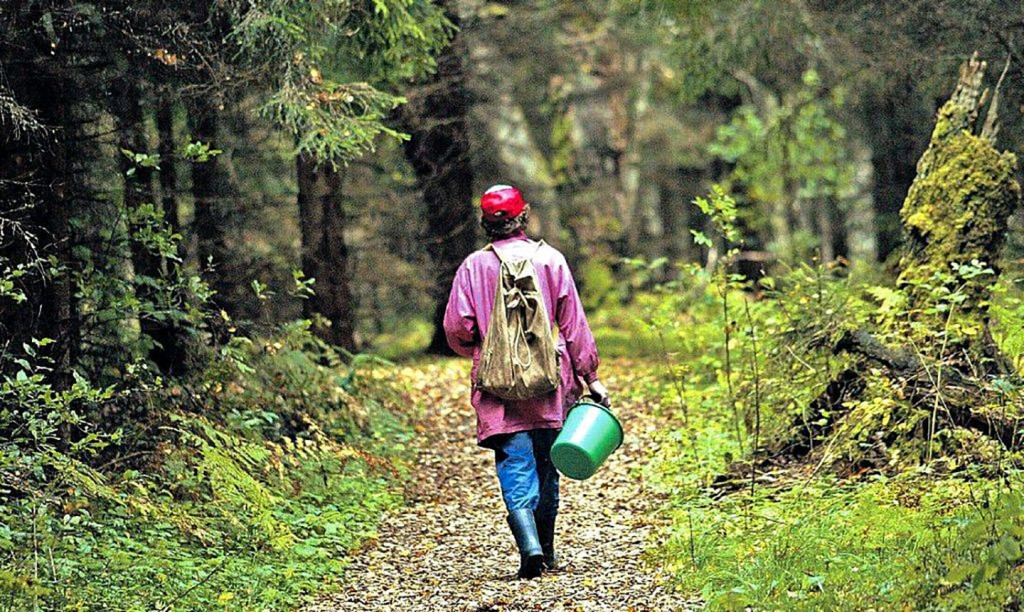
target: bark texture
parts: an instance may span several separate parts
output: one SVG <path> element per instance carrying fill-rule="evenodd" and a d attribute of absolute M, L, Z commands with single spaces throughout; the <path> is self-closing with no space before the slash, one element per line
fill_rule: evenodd
<path fill-rule="evenodd" d="M 0 57 L 4 70 L 3 88 L 27 111 L 25 125 L 5 126 L 0 138 L 0 266 L 11 266 L 51 256 L 61 263 L 71 261 L 72 233 L 70 210 L 83 196 L 80 171 L 76 164 L 84 156 L 76 155 L 75 146 L 85 146 L 72 105 L 77 85 L 66 52 L 50 54 L 49 39 L 40 31 L 24 42 L 34 47 L 30 53 L 9 52 Z M 6 300 L 0 308 L 0 353 L 17 355 L 33 339 L 48 338 L 55 341 L 45 349 L 53 362 L 54 382 L 59 388 L 71 385 L 71 366 L 78 352 L 79 326 L 70 269 L 51 272 L 49 264 L 39 264 L 18 286 L 28 298 L 21 304 Z M 36 23 L 41 17 L 42 8 L 27 12 L 27 23 Z M 27 58 L 50 58 L 44 62 Z"/>
<path fill-rule="evenodd" d="M 192 164 L 192 189 L 195 202 L 194 230 L 197 241 L 197 256 L 200 267 L 206 269 L 212 261 L 212 269 L 206 270 L 204 277 L 217 293 L 213 301 L 222 303 L 231 288 L 222 269 L 227 261 L 227 247 L 225 227 L 230 208 L 237 193 L 232 181 L 227 153 L 222 153 L 205 162 Z M 207 99 L 198 99 L 193 102 L 189 118 L 193 138 L 216 149 L 221 140 L 219 110 Z"/>
<path fill-rule="evenodd" d="M 165 98 L 160 98 L 156 113 L 156 122 L 159 142 L 158 151 L 161 160 L 159 177 L 161 204 L 165 219 L 175 233 L 179 233 L 181 229 L 180 217 L 177 194 L 177 169 L 175 157 L 174 122 L 174 109 L 173 102 Z"/>
<path fill-rule="evenodd" d="M 349 253 L 344 234 L 345 218 L 342 172 L 327 165 L 317 164 L 316 160 L 307 155 L 300 155 L 297 160 L 298 198 L 302 244 L 302 265 L 304 274 L 316 281 L 314 287 L 315 294 L 304 302 L 304 317 L 312 319 L 322 316 L 325 324 L 314 325 L 314 332 L 326 342 L 350 351 L 356 351 L 355 330 L 355 306 L 350 282 Z"/>

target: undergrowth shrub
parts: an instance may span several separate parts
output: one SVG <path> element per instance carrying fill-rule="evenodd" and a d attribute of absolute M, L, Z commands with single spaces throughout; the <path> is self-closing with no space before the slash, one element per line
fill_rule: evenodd
<path fill-rule="evenodd" d="M 633 297 L 632 310 L 640 339 L 662 372 L 653 404 L 675 422 L 656 438 L 657 457 L 644 475 L 667 495 L 668 539 L 652 552 L 652 561 L 667 568 L 681 591 L 699 591 L 712 609 L 1016 609 L 1021 599 L 1024 535 L 1019 454 L 975 428 L 942 423 L 941 402 L 914 402 L 881 366 L 834 350 L 849 330 L 869 330 L 884 346 L 903 347 L 923 360 L 979 330 L 975 321 L 961 322 L 957 315 L 969 278 L 992 273 L 983 262 L 964 262 L 913 287 L 927 298 L 910 314 L 902 292 L 876 270 L 835 263 L 777 269 L 771 278 L 749 279 L 729 272 L 730 250 L 721 269 L 711 276 L 696 268 L 684 268 L 677 278 Z M 993 335 L 1017 370 L 982 381 L 976 407 L 1004 417 L 1021 411 L 1019 381 L 1024 311 L 1017 282 L 1004 276 L 995 287 L 991 309 Z M 942 332 L 926 335 L 929 346 L 914 345 L 915 315 L 943 320 Z M 859 388 L 849 395 L 825 393 L 838 379 Z M 729 206 L 705 205 L 727 227 Z"/>
<path fill-rule="evenodd" d="M 55 429 L 75 423 L 71 417 L 47 426 L 47 415 L 71 414 L 75 406 L 110 400 L 113 390 L 97 391 L 82 385 L 62 394 L 28 387 L 43 383 L 30 375 L 2 382 L 0 397 L 18 400 L 0 412 L 1 417 L 25 438 L 4 445 L 0 468 L 6 493 L 0 505 L 0 609 L 64 608 L 165 609 L 291 609 L 304 596 L 326 588 L 343 572 L 347 551 L 372 534 L 379 514 L 399 501 L 394 484 L 405 473 L 403 450 L 411 436 L 397 409 L 403 391 L 371 371 L 388 365 L 365 357 L 345 363 L 340 354 L 312 337 L 306 324 L 294 324 L 271 339 L 238 340 L 225 347 L 224 357 L 190 382 L 174 381 L 154 392 L 165 416 L 160 425 L 161 440 L 145 458 L 111 462 L 99 471 L 73 458 L 115 438 L 83 435 L 79 445 L 58 449 Z"/>
<path fill-rule="evenodd" d="M 676 278 L 636 295 L 629 309 L 598 314 L 598 326 L 631 318 L 624 328 L 637 353 L 657 363 L 665 384 L 658 405 L 677 417 L 682 427 L 674 433 L 681 454 L 692 456 L 700 445 L 716 455 L 716 461 L 704 456 L 694 460 L 708 461 L 702 483 L 722 472 L 721 459 L 730 463 L 748 456 L 756 447 L 758 454 L 799 445 L 813 449 L 825 443 L 828 432 L 842 416 L 840 411 L 814 409 L 814 401 L 834 378 L 853 363 L 850 357 L 834 354 L 832 348 L 845 331 L 869 323 L 876 307 L 866 290 L 861 271 L 836 264 L 816 266 L 800 265 L 754 282 L 735 274 L 707 275 L 701 267 L 682 265 Z M 728 444 L 702 444 L 695 436 L 709 436 L 712 423 L 718 439 L 730 438 Z M 700 430 L 688 424 L 695 413 L 701 420 Z M 607 340 L 599 330 L 599 343 Z"/>
<path fill-rule="evenodd" d="M 900 393 L 880 367 L 834 348 L 850 330 L 870 330 L 887 346 L 926 350 L 908 342 L 904 331 L 879 326 L 899 304 L 899 293 L 871 268 L 832 264 L 787 267 L 755 282 L 725 271 L 711 278 L 696 266 L 683 267 L 677 278 L 635 296 L 629 308 L 599 314 L 599 324 L 624 322 L 626 349 L 661 364 L 666 385 L 660 405 L 679 415 L 685 449 L 693 445 L 689 416 L 695 412 L 710 415 L 724 431 L 732 431 L 733 445 L 721 456 L 782 459 L 810 457 L 840 471 L 854 472 L 864 468 L 896 470 L 940 459 L 948 470 L 999 455 L 989 444 L 973 439 L 971 431 L 941 423 L 941 402 L 914 403 Z M 1008 278 L 998 283 L 993 308 L 993 334 L 1011 361 L 1020 361 L 1024 312 L 1017 283 Z M 1024 405 L 1017 373 L 988 381 L 978 394 L 979 409 L 1001 414 Z M 956 292 L 942 291 L 936 310 L 959 300 Z M 847 395 L 828 396 L 827 389 L 841 385 L 860 389 Z M 948 331 L 955 333 L 956 310 L 950 307 Z M 970 273 L 975 267 L 960 266 L 957 273 Z"/>
<path fill-rule="evenodd" d="M 258 436 L 272 438 L 300 435 L 318 427 L 328 429 L 330 434 L 340 438 L 370 432 L 371 416 L 351 395 L 357 370 L 388 365 L 388 361 L 369 355 L 343 355 L 312 334 L 307 321 L 298 321 L 282 327 L 279 334 L 267 340 L 236 337 L 223 349 L 225 358 L 210 367 L 200 388 L 211 398 L 216 415 L 242 431 L 252 430 Z"/>

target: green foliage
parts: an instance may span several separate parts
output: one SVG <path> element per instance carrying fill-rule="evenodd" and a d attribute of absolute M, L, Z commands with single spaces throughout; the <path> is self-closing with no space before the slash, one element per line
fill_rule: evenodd
<path fill-rule="evenodd" d="M 267 438 L 273 440 L 321 430 L 338 439 L 368 431 L 371 427 L 370 416 L 362 410 L 362 405 L 352 397 L 352 366 L 372 367 L 378 362 L 359 360 L 348 366 L 343 356 L 311 333 L 308 320 L 285 325 L 278 336 L 269 340 L 253 340 L 238 338 L 229 345 L 231 358 L 211 365 L 201 391 L 214 399 L 218 417 L 245 430 L 251 429 L 257 439 Z"/>
<path fill-rule="evenodd" d="M 738 215 L 737 204 L 734 198 L 729 195 L 721 185 L 715 183 L 709 197 L 697 197 L 693 203 L 706 215 L 710 218 L 718 231 L 727 241 L 735 242 L 740 238 L 736 223 Z M 695 230 L 691 230 L 697 244 L 711 247 L 712 241 L 701 232 Z"/>
<path fill-rule="evenodd" d="M 586 309 L 595 310 L 607 305 L 611 305 L 618 297 L 618 282 L 611 267 L 607 264 L 595 258 L 586 260 L 581 266 L 580 271 L 581 298 Z"/>
<path fill-rule="evenodd" d="M 196 163 L 204 163 L 224 152 L 220 149 L 212 148 L 210 144 L 199 141 L 188 140 L 184 145 L 181 152 L 183 159 Z"/>
<path fill-rule="evenodd" d="M 28 273 L 31 266 L 22 263 L 14 266 L 4 266 L 0 271 L 0 300 L 10 300 L 16 303 L 23 303 L 27 298 L 25 293 L 17 284 L 19 279 L 23 277 Z"/>
<path fill-rule="evenodd" d="M 129 368 L 149 368 L 148 357 L 155 346 L 155 340 L 140 330 L 149 325 L 175 329 L 180 336 L 195 338 L 207 331 L 208 303 L 213 293 L 196 271 L 186 266 L 179 255 L 183 238 L 166 222 L 162 208 L 147 201 L 131 208 L 122 202 L 108 202 L 89 209 L 79 210 L 71 222 L 78 228 L 96 228 L 95 233 L 87 234 L 72 250 L 74 261 L 58 273 L 67 275 L 75 288 L 75 297 L 80 305 L 81 341 L 86 349 L 80 364 L 87 373 L 87 378 L 106 384 L 125 382 L 123 375 Z M 201 359 L 201 354 L 194 354 L 193 359 Z"/>
<path fill-rule="evenodd" d="M 263 0 L 254 3 L 234 1 L 226 3 L 227 15 L 234 22 L 228 39 L 237 49 L 245 77 L 263 81 L 270 88 L 261 112 L 296 136 L 298 151 L 332 163 L 341 163 L 374 148 L 374 141 L 380 134 L 400 138 L 400 134 L 384 124 L 388 116 L 404 99 L 387 91 L 388 86 L 428 73 L 434 66 L 433 55 L 448 41 L 452 28 L 439 7 L 423 0 L 393 0 L 309 2 L 301 0 Z"/>
<path fill-rule="evenodd" d="M 4 496 L 30 503 L 48 504 L 54 501 L 51 491 L 46 491 L 47 486 L 99 483 L 100 479 L 83 463 L 117 437 L 100 435 L 85 417 L 89 409 L 111 398 L 113 390 L 96 388 L 74 371 L 72 384 L 66 389 L 59 388 L 52 381 L 53 362 L 36 352 L 52 342 L 44 338 L 24 347 L 27 358 L 13 359 L 15 374 L 0 378 L 0 431 L 6 432 L 0 440 L 0 489 Z M 80 433 L 76 441 L 65 440 L 64 432 L 73 428 Z M 96 494 L 102 491 L 99 486 L 91 487 Z"/>
<path fill-rule="evenodd" d="M 127 149 L 122 149 L 121 153 L 131 162 L 132 166 L 126 171 L 126 175 L 130 177 L 135 175 L 138 168 L 143 168 L 159 170 L 160 157 L 159 154 L 153 154 L 134 152 Z"/>
<path fill-rule="evenodd" d="M 742 195 L 742 219 L 745 225 L 760 235 L 765 244 L 773 242 L 774 250 L 787 257 L 803 257 L 817 239 L 811 235 L 795 236 L 789 244 L 788 229 L 784 228 L 787 212 L 800 210 L 821 206 L 827 201 L 842 201 L 850 191 L 854 170 L 846 144 L 846 130 L 836 118 L 844 103 L 843 89 L 823 91 L 820 78 L 813 70 L 804 74 L 802 87 L 790 98 L 765 110 L 746 105 L 740 108 L 730 123 L 719 128 L 716 140 L 708 149 L 711 153 L 735 165 L 728 179 L 730 189 Z M 774 226 L 766 226 L 766 220 L 773 221 Z"/>
<path fill-rule="evenodd" d="M 1024 296 L 1021 291 L 1021 279 L 1007 280 L 1005 276 L 993 288 L 993 299 L 990 311 L 992 333 L 999 347 L 1013 364 L 1017 372 L 1024 372 L 1024 326 L 1019 323 L 1024 320 Z"/>
<path fill-rule="evenodd" d="M 372 353 L 387 359 L 397 360 L 421 353 L 424 347 L 429 345 L 434 330 L 432 321 L 424 318 L 407 318 L 396 323 L 396 326 L 381 334 L 374 337 L 373 345 L 370 349 Z"/>
<path fill-rule="evenodd" d="M 190 386 L 175 385 L 161 392 L 163 404 L 179 406 L 166 421 L 167 440 L 139 467 L 93 471 L 72 457 L 93 452 L 110 438 L 88 437 L 68 451 L 56 450 L 56 426 L 85 424 L 69 417 L 67 407 L 110 399 L 110 391 L 89 390 L 82 382 L 61 395 L 44 388 L 41 379 L 30 373 L 0 384 L 1 405 L 28 407 L 29 412 L 5 409 L 0 415 L 22 437 L 1 447 L 0 473 L 6 496 L 0 507 L 0 599 L 13 607 L 151 609 L 290 609 L 305 595 L 322 591 L 344 570 L 346 552 L 370 535 L 379 514 L 399 501 L 392 484 L 401 474 L 411 432 L 392 412 L 401 395 L 374 372 L 379 361 L 358 359 L 353 369 L 341 367 L 341 357 L 309 335 L 307 324 L 295 324 L 276 338 L 241 343 Z"/>
<path fill-rule="evenodd" d="M 1003 609 L 1020 601 L 1024 577 L 1019 571 L 1024 534 L 1020 513 L 1018 458 L 998 441 L 971 429 L 936 425 L 937 404 L 913 404 L 878 370 L 831 350 L 848 329 L 875 329 L 883 343 L 909 347 L 922 357 L 971 332 L 958 314 L 967 304 L 993 308 L 995 336 L 1015 360 L 1022 324 L 1019 291 L 1014 282 L 997 283 L 991 303 L 971 303 L 974 283 L 990 283 L 996 278 L 990 265 L 977 259 L 957 261 L 910 289 L 919 297 L 912 306 L 907 293 L 888 284 L 868 268 L 831 265 L 784 268 L 755 286 L 724 268 L 710 279 L 699 269 L 637 296 L 631 310 L 647 330 L 634 341 L 662 360 L 656 388 L 643 390 L 645 397 L 677 424 L 661 433 L 653 466 L 640 470 L 667 494 L 668 539 L 653 552 L 653 561 L 668 569 L 683 592 L 700 592 L 711 609 Z M 855 366 L 863 376 L 864 392 L 841 404 L 820 403 L 821 393 L 838 374 Z M 999 378 L 977 392 L 979 403 L 992 403 L 993 415 L 1020 408 L 1016 382 Z M 788 453 L 799 445 L 811 463 L 787 468 Z M 944 327 L 906 326 L 908 319 L 943 319 Z M 928 342 L 916 346 L 906 329 L 927 335 Z M 852 479 L 839 480 L 824 466 L 836 466 Z M 702 211 L 713 216 L 717 207 L 703 201 Z"/>
<path fill-rule="evenodd" d="M 1002 490 L 996 484 L 957 478 L 936 480 L 923 473 L 892 479 L 881 477 L 860 483 L 821 479 L 775 487 L 754 501 L 740 494 L 719 499 L 690 502 L 687 510 L 674 510 L 675 522 L 669 541 L 655 554 L 666 558 L 682 589 L 699 591 L 712 609 L 886 609 L 908 607 L 931 609 L 999 609 L 1019 599 L 1023 578 L 1015 567 L 1021 556 L 1024 528 L 1019 511 L 1021 501 L 1019 492 Z M 694 543 L 694 556 L 689 555 L 691 536 Z"/>
<path fill-rule="evenodd" d="M 19 283 L 27 274 L 67 275 L 74 285 L 80 309 L 83 354 L 72 370 L 62 370 L 46 353 L 53 340 L 39 339 L 1 354 L 0 407 L 0 583 L 0 602 L 13 609 L 289 609 L 304 595 L 323 590 L 343 570 L 346 551 L 371 534 L 379 513 L 398 501 L 392 484 L 403 470 L 398 462 L 410 434 L 389 408 L 398 394 L 381 379 L 363 389 L 362 378 L 382 362 L 339 354 L 309 334 L 307 322 L 291 324 L 270 340 L 242 337 L 226 312 L 210 308 L 211 289 L 180 260 L 181 236 L 172 232 L 158 207 L 146 202 L 128 209 L 123 203 L 103 202 L 77 213 L 73 221 L 80 228 L 99 228 L 74 247 L 75 266 L 49 261 L 3 269 L 0 300 L 23 301 Z M 198 343 L 178 359 L 197 359 L 191 377 L 163 378 L 148 360 L 156 340 L 142 331 L 149 324 L 172 329 Z M 200 143 L 190 143 L 182 153 L 198 162 L 220 152 Z M 133 168 L 157 168 L 157 157 L 131 153 Z M 312 282 L 295 273 L 295 294 L 308 296 Z M 222 359 L 201 360 L 202 342 L 212 344 Z"/>
<path fill-rule="evenodd" d="M 748 302 L 749 315 L 735 316 L 748 296 L 730 289 L 735 319 L 722 320 L 722 296 L 712 290 L 695 293 L 690 282 L 676 281 L 638 299 L 633 309 L 650 328 L 636 343 L 659 348 L 666 357 L 655 388 L 642 390 L 646 399 L 679 424 L 660 433 L 655 459 L 644 475 L 669 495 L 667 540 L 653 552 L 654 562 L 668 569 L 681 591 L 700 592 L 711 609 L 886 609 L 906 606 L 941 609 L 999 609 L 1020 600 L 1022 577 L 1018 569 L 1024 533 L 1016 484 L 1008 490 L 1001 484 L 1007 476 L 986 480 L 991 471 L 1007 470 L 1013 458 L 999 444 L 962 429 L 937 433 L 937 441 L 977 458 L 932 463 L 936 470 L 961 469 L 975 461 L 979 467 L 958 475 L 937 476 L 930 467 L 846 482 L 827 475 L 780 471 L 760 475 L 752 497 L 748 476 L 732 480 L 736 461 L 749 454 L 752 408 L 758 395 L 763 411 L 766 447 L 807 435 L 828 454 L 854 459 L 879 451 L 881 429 L 901 439 L 897 445 L 888 437 L 889 461 L 919 466 L 929 447 L 919 431 L 931 412 L 912 408 L 893 395 L 889 384 L 874 383 L 848 414 L 807 411 L 826 383 L 850 362 L 831 354 L 831 347 L 845 328 L 869 325 L 877 316 L 874 300 L 900 308 L 892 288 L 876 285 L 870 274 L 801 266 L 767 282 L 763 299 Z M 1010 291 L 998 292 L 1003 334 L 1021 326 Z M 733 363 L 731 373 L 725 366 L 725 325 L 734 326 L 729 338 Z M 969 276 L 986 274 L 984 265 L 957 267 Z M 730 377 L 737 411 L 729 406 Z M 837 424 L 830 438 L 815 437 Z M 758 340 L 756 381 L 753 340 Z M 1009 480 L 1017 484 L 1020 476 L 1011 470 Z M 827 462 L 815 454 L 814 464 Z"/>

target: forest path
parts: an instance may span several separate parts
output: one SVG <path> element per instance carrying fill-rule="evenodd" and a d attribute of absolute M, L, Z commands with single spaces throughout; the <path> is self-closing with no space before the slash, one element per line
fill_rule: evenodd
<path fill-rule="evenodd" d="M 602 377 L 613 394 L 614 407 L 626 430 L 626 441 L 593 478 L 583 482 L 562 478 L 562 507 L 557 524 L 556 547 L 563 568 L 534 580 L 515 580 L 518 556 L 505 516 L 493 464 L 493 452 L 475 446 L 475 417 L 469 404 L 469 361 L 444 360 L 429 364 L 403 368 L 400 375 L 412 381 L 412 393 L 424 412 L 415 429 L 424 437 L 414 469 L 416 481 L 407 495 L 407 505 L 382 519 L 378 536 L 353 555 L 340 592 L 325 597 L 306 609 L 311 612 L 381 610 L 408 611 L 489 610 L 604 611 L 680 610 L 699 606 L 699 600 L 684 598 L 661 585 L 662 574 L 644 563 L 643 552 L 650 544 L 657 522 L 654 511 L 660 499 L 632 469 L 650 456 L 654 432 L 662 426 L 635 398 L 645 386 L 645 369 L 630 362 L 611 360 L 602 364 Z M 614 395 L 616 388 L 635 391 Z"/>

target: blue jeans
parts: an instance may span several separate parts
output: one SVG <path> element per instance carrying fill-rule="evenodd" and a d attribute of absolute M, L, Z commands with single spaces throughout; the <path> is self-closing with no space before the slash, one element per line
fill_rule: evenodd
<path fill-rule="evenodd" d="M 496 469 L 504 502 L 508 510 L 530 508 L 539 517 L 552 518 L 557 514 L 559 503 L 559 475 L 551 462 L 550 449 L 559 432 L 557 429 L 540 429 L 501 435 L 494 443 Z"/>

